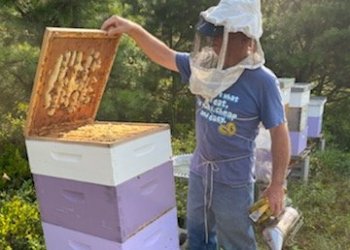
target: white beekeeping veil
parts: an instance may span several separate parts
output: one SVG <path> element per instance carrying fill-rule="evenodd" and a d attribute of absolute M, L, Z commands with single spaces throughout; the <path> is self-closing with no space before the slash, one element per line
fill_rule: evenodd
<path fill-rule="evenodd" d="M 197 26 L 197 32 L 195 37 L 194 48 L 190 58 L 190 62 L 192 74 L 190 80 L 190 89 L 193 94 L 202 95 L 208 102 L 236 82 L 245 69 L 254 69 L 263 65 L 265 61 L 263 51 L 259 40 L 262 34 L 262 17 L 260 7 L 260 0 L 221 0 L 218 5 L 210 8 L 200 14 L 200 20 Z M 230 67 L 225 67 L 225 62 L 226 58 L 229 33 L 241 32 L 254 41 L 254 49 L 247 57 L 237 64 Z M 221 41 L 218 47 L 217 40 Z M 220 35 L 222 39 L 217 39 Z"/>

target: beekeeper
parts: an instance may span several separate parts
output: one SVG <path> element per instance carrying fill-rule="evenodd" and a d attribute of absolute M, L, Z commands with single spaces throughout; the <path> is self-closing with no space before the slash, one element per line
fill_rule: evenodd
<path fill-rule="evenodd" d="M 273 214 L 278 215 L 283 209 L 284 192 L 283 185 L 290 156 L 289 137 L 283 105 L 279 91 L 277 79 L 273 72 L 264 66 L 264 54 L 259 40 L 262 34 L 262 20 L 259 0 L 221 0 L 218 4 L 201 13 L 196 29 L 193 51 L 189 53 L 174 51 L 139 25 L 131 21 L 118 16 L 112 16 L 103 23 L 102 28 L 110 34 L 125 33 L 130 36 L 151 60 L 164 67 L 180 73 L 183 81 L 189 83 L 190 91 L 196 95 L 196 148 L 191 161 L 187 205 L 187 222 L 189 250 L 217 249 L 220 245 L 221 249 L 256 249 L 256 245 L 253 228 L 248 216 L 248 210 L 253 201 L 255 159 L 254 154 L 255 142 L 260 122 L 270 131 L 272 146 L 273 167 L 272 180 L 264 194 L 268 198 Z"/>

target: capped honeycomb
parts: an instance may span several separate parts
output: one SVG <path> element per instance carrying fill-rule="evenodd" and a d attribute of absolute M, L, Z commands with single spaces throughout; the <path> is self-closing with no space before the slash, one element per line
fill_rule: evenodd
<path fill-rule="evenodd" d="M 65 132 L 61 132 L 58 134 L 58 138 L 70 141 L 99 142 L 105 143 L 114 142 L 120 141 L 128 138 L 136 136 L 139 134 L 144 134 L 145 132 L 149 132 L 159 127 L 157 126 L 130 124 L 124 124 L 102 123 L 97 123 L 95 124 L 91 124 L 85 125 L 75 129 Z"/>

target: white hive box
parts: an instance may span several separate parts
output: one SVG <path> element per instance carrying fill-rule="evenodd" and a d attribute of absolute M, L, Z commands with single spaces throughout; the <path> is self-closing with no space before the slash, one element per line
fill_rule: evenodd
<path fill-rule="evenodd" d="M 105 32 L 98 30 L 54 28 L 47 28 L 45 34 L 31 98 L 25 131 L 26 145 L 32 174 L 37 174 L 111 186 L 115 186 L 154 167 L 171 160 L 171 147 L 169 126 L 165 124 L 155 124 L 104 122 L 95 121 L 96 115 L 114 59 L 120 36 L 107 36 Z"/>
<path fill-rule="evenodd" d="M 278 78 L 278 80 L 280 84 L 280 88 L 282 100 L 283 104 L 286 105 L 289 103 L 291 91 L 292 86 L 295 82 L 295 78 Z"/>
<path fill-rule="evenodd" d="M 291 93 L 289 102 L 289 106 L 292 107 L 302 107 L 308 104 L 310 100 L 311 86 L 311 84 L 305 83 L 296 83 L 292 86 L 291 91 Z"/>

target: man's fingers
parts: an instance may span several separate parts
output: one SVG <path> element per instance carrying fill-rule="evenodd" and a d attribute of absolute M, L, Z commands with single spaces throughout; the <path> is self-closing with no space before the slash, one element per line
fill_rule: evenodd
<path fill-rule="evenodd" d="M 276 217 L 282 212 L 283 208 L 283 200 L 281 200 L 277 197 L 273 195 L 272 195 L 268 196 L 268 197 L 270 209 L 273 215 Z"/>
<path fill-rule="evenodd" d="M 113 16 L 109 18 L 102 24 L 101 29 L 107 31 L 112 27 L 115 27 L 116 26 L 117 18 L 116 16 Z"/>
<path fill-rule="evenodd" d="M 276 201 L 272 202 L 270 209 L 271 207 L 271 211 L 275 217 L 279 216 L 281 212 L 282 212 L 284 207 L 283 202 L 284 201 L 274 200 Z"/>
<path fill-rule="evenodd" d="M 114 35 L 122 33 L 120 29 L 121 28 L 110 26 L 110 28 L 108 28 L 107 33 L 108 31 L 108 35 Z"/>

